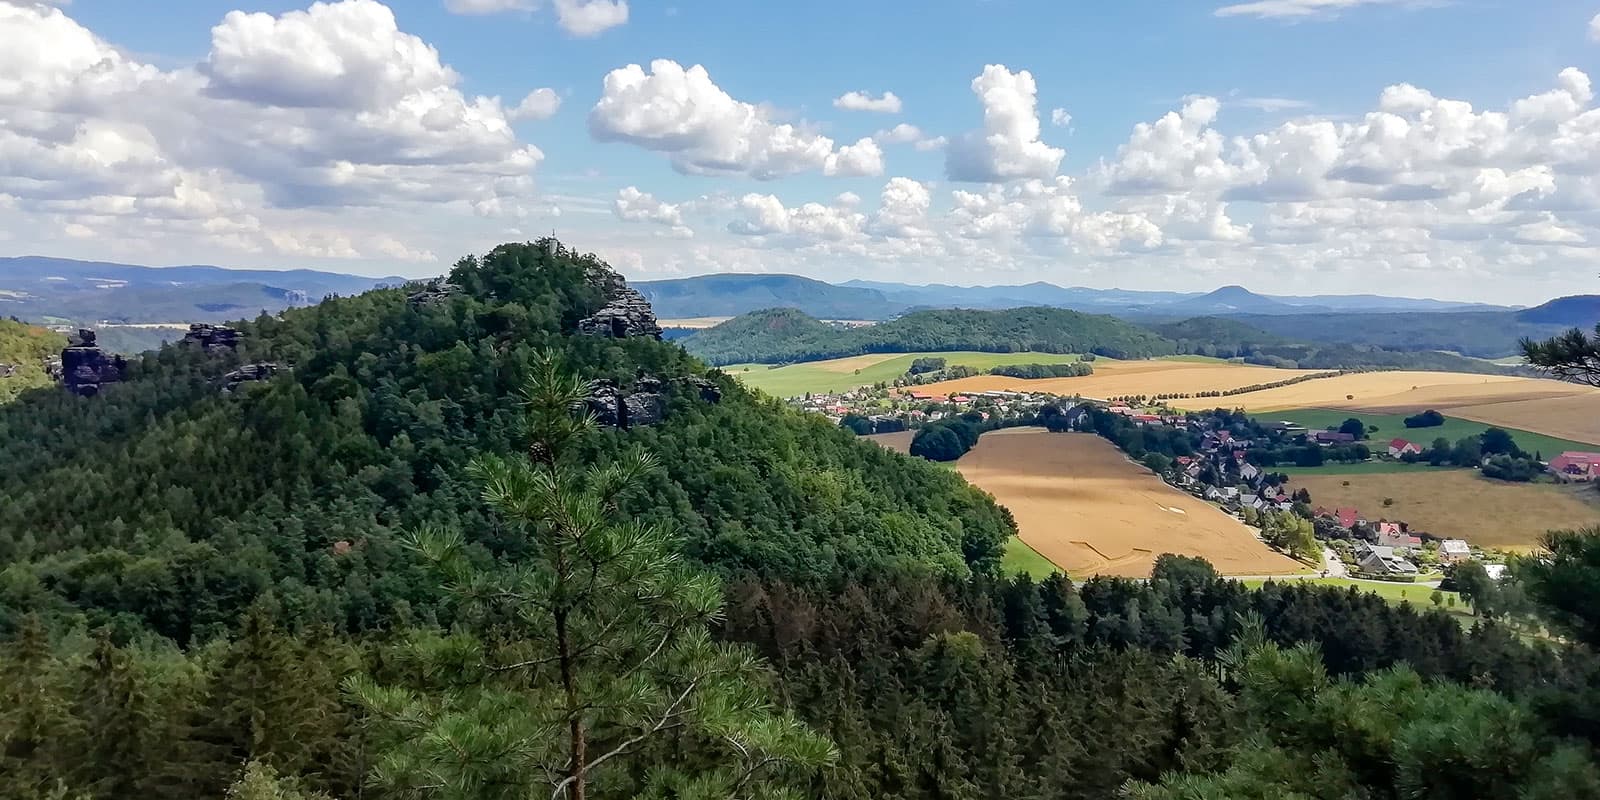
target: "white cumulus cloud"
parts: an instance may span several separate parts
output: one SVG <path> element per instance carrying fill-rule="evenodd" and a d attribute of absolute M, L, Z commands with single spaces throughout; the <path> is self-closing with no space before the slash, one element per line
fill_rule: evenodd
<path fill-rule="evenodd" d="M 842 110 L 885 113 L 899 113 L 902 109 L 902 100 L 892 92 L 884 92 L 880 97 L 874 97 L 869 93 L 857 91 L 851 91 L 833 100 L 834 107 Z"/>
<path fill-rule="evenodd" d="M 625 24 L 629 18 L 629 7 L 626 0 L 553 0 L 560 26 L 571 35 L 582 37 L 592 37 L 612 28 Z"/>
<path fill-rule="evenodd" d="M 998 182 L 1029 178 L 1050 178 L 1056 174 L 1065 151 L 1048 145 L 1040 140 L 1041 129 L 1037 106 L 1037 86 L 1029 71 L 1011 72 L 1005 65 L 988 65 L 971 84 L 972 91 L 980 98 L 984 111 L 983 129 L 964 134 L 946 147 L 946 173 L 953 181 Z"/>
<path fill-rule="evenodd" d="M 829 176 L 854 177 L 883 175 L 885 169 L 882 150 L 871 138 L 862 138 L 854 144 L 840 147 L 836 153 L 829 154 L 824 163 L 824 174 Z"/>
<path fill-rule="evenodd" d="M 555 115 L 562 104 L 562 99 L 552 88 L 539 88 L 530 93 L 513 109 L 508 112 L 508 116 L 513 119 L 538 121 L 547 119 Z"/>
<path fill-rule="evenodd" d="M 604 78 L 602 95 L 589 114 L 589 130 L 597 140 L 625 142 L 669 155 L 675 170 L 692 175 L 747 175 L 761 181 L 808 171 L 821 170 L 840 175 L 881 173 L 881 150 L 868 139 L 835 151 L 834 140 L 806 127 L 772 120 L 768 109 L 733 98 L 717 85 L 703 66 L 684 67 L 673 61 L 663 59 L 652 62 L 648 71 L 636 63 L 612 71 Z"/>

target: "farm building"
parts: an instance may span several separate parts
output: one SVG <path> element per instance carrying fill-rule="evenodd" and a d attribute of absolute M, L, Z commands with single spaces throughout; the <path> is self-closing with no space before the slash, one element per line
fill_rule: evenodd
<path fill-rule="evenodd" d="M 1471 559 L 1471 549 L 1466 541 L 1455 539 L 1447 539 L 1440 542 L 1439 551 L 1439 559 L 1445 563 L 1457 563 Z"/>
<path fill-rule="evenodd" d="M 1559 478 L 1574 481 L 1588 481 L 1600 478 L 1600 453 L 1591 452 L 1567 451 L 1549 461 L 1548 469 Z"/>
<path fill-rule="evenodd" d="M 1336 431 L 1320 431 L 1315 434 L 1314 438 L 1317 443 L 1322 445 L 1343 444 L 1349 444 L 1355 442 L 1356 438 L 1353 434 Z"/>
<path fill-rule="evenodd" d="M 1363 573 L 1375 575 L 1402 576 L 1416 575 L 1419 571 L 1415 564 L 1397 554 L 1394 548 L 1358 542 L 1355 547 L 1358 570 Z"/>
<path fill-rule="evenodd" d="M 1399 459 L 1408 454 L 1419 455 L 1424 451 L 1420 445 L 1402 438 L 1396 438 L 1391 440 L 1388 446 L 1388 453 L 1390 457 Z"/>

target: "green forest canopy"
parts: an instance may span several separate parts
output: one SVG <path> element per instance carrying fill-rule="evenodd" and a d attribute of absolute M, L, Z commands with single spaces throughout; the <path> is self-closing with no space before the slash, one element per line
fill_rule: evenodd
<path fill-rule="evenodd" d="M 715 365 L 806 362 L 873 353 L 898 353 L 973 350 L 991 352 L 1093 353 L 1116 358 L 1147 358 L 1180 353 L 1232 358 L 1274 367 L 1315 369 L 1390 368 L 1501 374 L 1516 370 L 1477 359 L 1431 350 L 1344 343 L 1307 336 L 1295 341 L 1232 319 L 1206 317 L 1142 326 L 1113 317 L 1053 308 L 1020 308 L 992 311 L 962 310 L 920 311 L 868 327 L 824 323 L 790 307 L 748 313 L 680 340 L 687 351 Z"/>
<path fill-rule="evenodd" d="M 49 386 L 52 382 L 45 367 L 45 358 L 59 355 L 66 342 L 66 337 L 46 328 L 7 318 L 0 318 L 0 366 L 0 393 L 0 403 L 6 403 L 26 390 Z"/>

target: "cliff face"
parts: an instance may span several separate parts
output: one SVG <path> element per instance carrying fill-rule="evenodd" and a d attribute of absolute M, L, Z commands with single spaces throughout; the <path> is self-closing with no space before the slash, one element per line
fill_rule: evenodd
<path fill-rule="evenodd" d="M 662 332 L 649 301 L 638 291 L 628 286 L 621 276 L 609 270 L 593 269 L 586 276 L 589 282 L 601 290 L 606 298 L 606 304 L 593 315 L 580 321 L 577 329 L 582 334 L 604 336 L 615 338 L 646 337 L 661 339 Z"/>

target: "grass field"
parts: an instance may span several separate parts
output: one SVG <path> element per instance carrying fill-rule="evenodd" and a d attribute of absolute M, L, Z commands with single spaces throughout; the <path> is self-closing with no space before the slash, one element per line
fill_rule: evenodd
<path fill-rule="evenodd" d="M 1002 560 L 1002 570 L 1008 574 L 1026 574 L 1037 580 L 1047 577 L 1062 570 L 1020 539 L 1015 537 L 1007 541 Z"/>
<path fill-rule="evenodd" d="M 967 351 L 897 354 L 876 354 L 774 367 L 762 364 L 742 364 L 726 366 L 722 369 L 748 386 L 778 397 L 790 397 L 813 393 L 836 392 L 893 380 L 904 375 L 916 358 L 933 357 L 944 358 L 948 366 L 966 366 L 981 370 L 1010 365 L 1071 363 L 1080 359 L 1077 355 L 1029 352 L 1015 353 L 990 353 Z"/>
<path fill-rule="evenodd" d="M 1313 431 L 1336 427 L 1345 420 L 1353 417 L 1361 420 L 1370 427 L 1376 425 L 1379 430 L 1371 434 L 1368 444 L 1377 452 L 1386 450 L 1388 442 L 1394 438 L 1405 438 L 1427 448 L 1437 438 L 1443 437 L 1453 443 L 1462 438 L 1478 435 L 1491 426 L 1482 422 L 1455 417 L 1444 411 L 1446 422 L 1439 427 L 1407 429 L 1403 420 L 1411 414 L 1384 414 L 1344 409 L 1298 409 L 1261 414 L 1260 418 L 1266 420 L 1284 420 L 1303 425 Z M 1542 453 L 1547 460 L 1566 450 L 1591 450 L 1595 444 L 1558 438 L 1521 429 L 1507 428 L 1520 448 L 1532 452 Z"/>
<path fill-rule="evenodd" d="M 1264 546 L 1249 528 L 1212 505 L 1170 487 L 1142 467 L 1131 462 L 1109 442 L 1090 434 L 1051 434 L 1037 428 L 1014 428 L 985 433 L 976 447 L 956 464 L 968 481 L 994 495 L 1017 519 L 1022 540 L 1041 556 L 1073 575 L 1100 574 L 1147 577 L 1157 555 L 1168 552 L 1205 557 L 1223 574 L 1292 574 L 1305 571 L 1303 565 Z"/>
<path fill-rule="evenodd" d="M 1508 483 L 1487 479 L 1470 469 L 1421 469 L 1412 471 L 1361 475 L 1294 475 L 1289 486 L 1309 490 L 1314 505 L 1354 507 L 1371 519 L 1384 518 L 1405 521 L 1414 529 L 1442 537 L 1459 538 L 1484 547 L 1519 550 L 1532 547 L 1545 531 L 1600 524 L 1600 495 L 1592 486 Z M 1385 497 L 1394 500 L 1390 507 L 1383 504 Z"/>
<path fill-rule="evenodd" d="M 1364 581 L 1336 578 L 1306 578 L 1276 581 L 1280 583 L 1303 582 L 1323 586 L 1342 588 L 1352 588 L 1377 595 L 1394 604 L 1409 602 L 1421 608 L 1433 608 L 1431 597 L 1435 589 L 1431 587 L 1412 584 Z M 1467 605 L 1456 592 L 1441 591 L 1445 602 L 1442 609 L 1454 615 L 1471 618 L 1472 614 Z M 1241 579 L 1240 583 L 1252 589 L 1259 588 L 1268 581 L 1260 579 Z M 1457 602 L 1453 608 L 1447 602 L 1452 598 Z"/>

